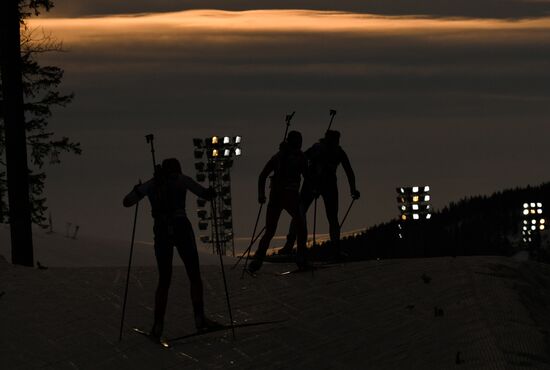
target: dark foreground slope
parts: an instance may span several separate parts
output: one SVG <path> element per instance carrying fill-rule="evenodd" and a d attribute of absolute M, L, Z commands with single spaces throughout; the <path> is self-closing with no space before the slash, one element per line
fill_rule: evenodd
<path fill-rule="evenodd" d="M 145 338 L 130 332 L 129 326 L 149 326 L 152 314 L 152 301 L 156 275 L 153 268 L 138 268 L 133 272 L 128 303 L 127 324 L 122 342 L 117 342 L 124 277 L 124 268 L 94 268 L 33 270 L 0 263 L 0 342 L 0 368 L 110 369 L 211 368 L 277 368 L 326 369 L 330 368 L 415 369 L 439 368 L 500 369 L 513 367 L 550 368 L 548 340 L 550 295 L 550 270 L 548 266 L 501 257 L 444 258 L 369 261 L 280 278 L 272 273 L 287 269 L 284 265 L 266 265 L 257 278 L 239 279 L 240 272 L 232 271 L 229 277 L 235 321 L 287 320 L 276 324 L 239 329 L 234 342 L 229 333 L 213 334 L 175 343 L 170 351 L 157 348 Z M 179 336 L 192 331 L 188 286 L 183 269 L 176 267 L 166 323 L 168 337 Z M 203 268 L 207 309 L 214 319 L 228 321 L 219 268 L 208 266 Z"/>

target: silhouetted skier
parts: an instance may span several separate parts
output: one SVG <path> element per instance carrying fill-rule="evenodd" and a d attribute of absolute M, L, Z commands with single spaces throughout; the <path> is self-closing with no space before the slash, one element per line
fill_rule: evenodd
<path fill-rule="evenodd" d="M 283 208 L 290 214 L 295 225 L 298 242 L 298 247 L 296 261 L 298 267 L 302 269 L 306 267 L 306 256 L 307 226 L 304 212 L 301 206 L 299 192 L 301 181 L 301 176 L 305 178 L 307 171 L 307 161 L 301 149 L 302 137 L 298 131 L 290 131 L 286 141 L 281 146 L 279 152 L 269 160 L 260 174 L 258 184 L 258 201 L 262 204 L 266 202 L 265 185 L 268 175 L 273 172 L 269 200 L 266 213 L 266 231 L 260 241 L 254 257 L 248 267 L 249 271 L 256 272 L 261 266 L 270 242 L 275 234 L 279 218 Z"/>
<path fill-rule="evenodd" d="M 329 130 L 325 133 L 325 137 L 308 149 L 305 153 L 305 155 L 309 162 L 309 174 L 304 182 L 300 196 L 303 209 L 306 212 L 315 198 L 322 195 L 329 224 L 330 237 L 334 252 L 337 258 L 340 257 L 340 229 L 338 217 L 338 192 L 336 170 L 341 163 L 346 173 L 352 198 L 357 200 L 361 195 L 356 188 L 354 172 L 347 155 L 339 144 L 340 132 L 333 130 Z M 292 221 L 285 245 L 279 252 L 279 254 L 290 254 L 296 239 L 296 225 Z"/>
<path fill-rule="evenodd" d="M 194 233 L 185 211 L 185 207 L 187 190 L 204 199 L 210 200 L 216 195 L 212 189 L 206 189 L 192 179 L 182 173 L 179 161 L 174 158 L 163 160 L 162 166 L 157 167 L 154 178 L 142 184 L 136 185 L 132 191 L 124 198 L 123 205 L 128 208 L 135 204 L 145 196 L 147 196 L 151 204 L 154 221 L 154 247 L 159 276 L 155 299 L 154 323 L 150 333 L 153 338 L 160 339 L 163 329 L 169 288 L 171 281 L 174 245 L 184 263 L 190 283 L 190 290 L 194 313 L 195 325 L 199 331 L 221 326 L 217 323 L 206 318 L 204 311 L 203 290 L 198 256 Z"/>

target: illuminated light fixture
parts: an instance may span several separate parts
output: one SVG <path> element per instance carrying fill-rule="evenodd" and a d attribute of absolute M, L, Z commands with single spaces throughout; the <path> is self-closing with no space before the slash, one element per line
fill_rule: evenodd
<path fill-rule="evenodd" d="M 242 153 L 241 149 L 239 148 L 235 148 L 235 154 L 236 156 L 240 156 Z"/>
<path fill-rule="evenodd" d="M 230 156 L 231 152 L 231 150 L 229 149 L 224 149 L 224 157 L 226 157 Z"/>
<path fill-rule="evenodd" d="M 540 202 L 538 202 L 537 205 L 538 208 L 542 208 L 542 203 Z"/>
<path fill-rule="evenodd" d="M 540 219 L 540 224 L 545 224 L 545 219 Z"/>
<path fill-rule="evenodd" d="M 525 223 L 523 224 L 528 224 L 528 221 L 526 220 L 522 221 Z"/>
<path fill-rule="evenodd" d="M 536 226 L 532 225 L 534 226 L 531 226 L 531 230 L 534 230 L 532 231 L 536 230 Z"/>
<path fill-rule="evenodd" d="M 218 157 L 219 155 L 219 150 L 217 149 L 213 149 L 212 152 L 212 157 Z"/>
<path fill-rule="evenodd" d="M 542 214 L 542 209 L 540 208 L 538 209 L 537 210 L 537 214 Z"/>
<path fill-rule="evenodd" d="M 529 204 L 528 203 L 524 203 L 523 206 L 523 208 L 529 208 Z"/>
<path fill-rule="evenodd" d="M 545 225 L 543 224 L 542 223 L 539 227 L 539 228 L 541 231 L 545 230 Z"/>
<path fill-rule="evenodd" d="M 223 139 L 223 144 L 230 144 L 231 140 L 229 137 L 225 136 Z"/>
<path fill-rule="evenodd" d="M 531 209 L 530 212 L 531 214 L 535 214 L 536 213 L 535 209 Z"/>
<path fill-rule="evenodd" d="M 427 186 L 407 186 L 405 187 L 396 187 L 398 207 L 401 214 L 400 216 L 402 221 L 409 220 L 427 220 L 431 218 L 431 204 L 430 206 L 431 197 L 428 193 L 431 187 Z"/>
<path fill-rule="evenodd" d="M 426 219 L 431 219 L 431 215 L 432 216 L 429 212 L 426 216 Z"/>
<path fill-rule="evenodd" d="M 530 203 L 530 207 L 533 208 L 537 207 L 536 206 L 536 203 Z"/>
<path fill-rule="evenodd" d="M 523 215 L 528 215 L 529 214 L 529 210 L 528 209 L 524 209 L 523 211 Z"/>
<path fill-rule="evenodd" d="M 241 142 L 241 138 L 242 140 L 241 136 L 235 136 L 234 139 L 234 143 L 236 144 L 240 144 Z"/>
<path fill-rule="evenodd" d="M 527 229 L 527 226 L 523 226 L 523 230 L 526 231 L 527 231 L 528 227 Z"/>
<path fill-rule="evenodd" d="M 215 145 L 218 144 L 219 140 L 217 136 L 213 136 L 211 139 L 211 144 Z"/>
<path fill-rule="evenodd" d="M 530 222 L 533 224 L 536 224 L 537 222 L 538 221 L 534 219 Z"/>

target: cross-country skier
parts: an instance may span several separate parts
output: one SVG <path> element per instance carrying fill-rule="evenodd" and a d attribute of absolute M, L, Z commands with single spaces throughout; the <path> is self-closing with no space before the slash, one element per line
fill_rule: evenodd
<path fill-rule="evenodd" d="M 300 196 L 303 209 L 305 213 L 315 198 L 319 196 L 323 196 L 326 214 L 329 224 L 330 238 L 334 253 L 337 258 L 341 257 L 340 244 L 340 230 L 338 216 L 338 192 L 336 170 L 341 163 L 345 171 L 350 188 L 351 195 L 353 199 L 358 199 L 360 194 L 356 187 L 354 173 L 347 155 L 339 144 L 340 132 L 333 130 L 329 130 L 325 133 L 325 137 L 308 149 L 305 153 L 305 155 L 309 162 L 309 167 L 310 173 L 303 185 Z M 292 221 L 285 245 L 278 253 L 281 254 L 290 254 L 296 239 L 296 225 Z"/>
<path fill-rule="evenodd" d="M 174 245 L 185 265 L 190 284 L 190 293 L 194 312 L 195 326 L 200 331 L 216 328 L 222 325 L 208 319 L 204 312 L 203 289 L 194 232 L 185 211 L 185 207 L 187 190 L 204 199 L 211 200 L 215 195 L 214 189 L 205 188 L 186 175 L 182 174 L 180 163 L 176 158 L 164 159 L 161 166 L 157 167 L 154 177 L 145 183 L 136 185 L 132 191 L 124 198 L 123 203 L 124 207 L 130 207 L 146 196 L 150 201 L 154 223 L 154 247 L 159 276 L 155 297 L 154 323 L 149 335 L 154 339 L 160 341 L 163 330 L 169 288 L 171 281 Z"/>
<path fill-rule="evenodd" d="M 289 213 L 295 226 L 298 242 L 296 262 L 300 269 L 307 268 L 306 261 L 307 226 L 305 215 L 300 203 L 300 195 L 299 191 L 302 177 L 306 177 L 307 169 L 307 161 L 301 149 L 302 143 L 302 135 L 297 131 L 290 131 L 286 140 L 281 146 L 279 152 L 269 160 L 260 174 L 258 184 L 258 201 L 262 204 L 266 202 L 265 189 L 266 180 L 270 173 L 273 173 L 269 198 L 266 214 L 266 231 L 259 243 L 258 248 L 248 268 L 250 272 L 255 272 L 260 268 L 270 243 L 275 233 L 280 215 L 283 209 Z"/>

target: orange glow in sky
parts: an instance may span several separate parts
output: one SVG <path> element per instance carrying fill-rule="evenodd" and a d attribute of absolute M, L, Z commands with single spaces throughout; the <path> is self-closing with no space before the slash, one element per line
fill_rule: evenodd
<path fill-rule="evenodd" d="M 97 18 L 56 18 L 32 19 L 28 21 L 31 28 L 42 27 L 67 42 L 77 42 L 104 36 L 108 34 L 131 38 L 136 37 L 141 38 L 169 36 L 175 34 L 204 32 L 209 33 L 227 32 L 232 33 L 267 33 L 271 32 L 346 33 L 398 35 L 423 35 L 430 34 L 435 37 L 442 36 L 462 38 L 467 34 L 476 33 L 479 38 L 485 33 L 501 32 L 518 34 L 525 31 L 550 30 L 550 18 L 527 19 L 519 21 L 512 21 L 489 19 L 458 19 L 414 17 L 390 17 L 341 12 L 298 10 L 260 10 L 235 12 L 214 10 L 193 10 L 179 12 L 129 15 L 121 16 L 109 16 Z"/>

